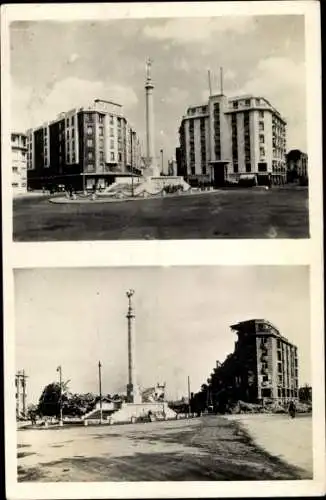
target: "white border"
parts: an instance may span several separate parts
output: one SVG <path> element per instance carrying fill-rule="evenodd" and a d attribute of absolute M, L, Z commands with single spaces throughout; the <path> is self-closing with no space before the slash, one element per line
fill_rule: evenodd
<path fill-rule="evenodd" d="M 9 499 L 80 498 L 132 498 L 211 497 L 302 496 L 319 495 L 325 492 L 324 360 L 323 355 L 323 281 L 322 226 L 321 89 L 319 3 L 310 1 L 267 2 L 223 2 L 116 4 L 78 4 L 67 4 L 11 5 L 2 7 L 1 26 L 2 30 L 1 51 L 3 65 L 2 80 L 2 148 L 3 154 L 2 187 L 11 185 L 11 169 L 6 167 L 5 160 L 10 158 L 10 98 L 8 24 L 14 20 L 73 20 L 114 18 L 177 17 L 196 17 L 230 15 L 272 15 L 301 14 L 305 16 L 308 144 L 310 184 L 309 191 L 311 240 L 255 240 L 191 241 L 181 241 L 46 243 L 12 243 L 12 197 L 9 189 L 3 189 L 3 241 L 4 311 L 5 373 L 14 375 L 14 308 L 13 269 L 25 267 L 50 267 L 156 265 L 274 265 L 310 265 L 312 354 L 314 413 L 313 419 L 314 435 L 314 481 L 215 482 L 105 483 L 17 483 L 16 472 L 16 432 L 13 397 L 13 376 L 5 376 L 6 469 L 7 495 Z"/>

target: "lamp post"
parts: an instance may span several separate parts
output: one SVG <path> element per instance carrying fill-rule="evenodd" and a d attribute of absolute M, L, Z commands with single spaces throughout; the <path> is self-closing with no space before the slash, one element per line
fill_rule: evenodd
<path fill-rule="evenodd" d="M 160 149 L 161 159 L 161 175 L 163 175 L 164 171 L 164 162 L 163 157 L 164 159 L 163 155 L 164 153 L 163 149 Z"/>
<path fill-rule="evenodd" d="M 102 423 L 102 417 L 103 419 L 102 410 L 102 391 L 101 374 L 101 368 L 102 366 L 100 361 L 98 362 L 99 378 L 99 387 L 100 405 L 100 423 Z"/>
<path fill-rule="evenodd" d="M 62 403 L 62 367 L 60 366 L 58 366 L 57 371 L 59 372 L 59 376 L 60 394 L 59 402 L 60 410 L 60 418 L 59 425 L 62 426 L 63 424 L 63 420 Z"/>

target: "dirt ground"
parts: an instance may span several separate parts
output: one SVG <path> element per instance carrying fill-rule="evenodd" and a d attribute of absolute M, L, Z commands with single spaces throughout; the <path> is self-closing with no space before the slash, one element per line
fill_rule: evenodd
<path fill-rule="evenodd" d="M 271 456 L 254 442 L 245 429 L 244 425 L 234 420 L 216 416 L 207 416 L 196 419 L 110 426 L 68 427 L 59 428 L 18 430 L 18 481 L 60 482 L 65 481 L 154 481 L 264 480 L 306 479 L 311 478 L 311 471 L 286 462 L 277 456 Z M 302 431 L 307 432 L 308 427 L 304 430 L 298 431 L 300 446 L 302 442 Z M 282 448 L 282 437 L 278 429 L 277 438 Z M 280 422 L 271 423 L 269 428 L 280 427 Z M 292 440 L 293 449 L 298 449 L 299 442 Z M 292 424 L 298 425 L 298 418 Z M 285 433 L 288 426 L 284 425 Z"/>

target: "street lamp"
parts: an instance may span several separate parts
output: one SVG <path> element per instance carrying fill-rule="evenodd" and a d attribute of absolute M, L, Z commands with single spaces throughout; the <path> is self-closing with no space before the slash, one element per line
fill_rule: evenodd
<path fill-rule="evenodd" d="M 161 157 L 161 174 L 162 176 L 164 172 L 163 168 L 164 169 L 163 155 L 164 153 L 163 149 L 160 149 Z"/>
<path fill-rule="evenodd" d="M 101 374 L 101 368 L 102 366 L 100 361 L 98 362 L 99 376 L 99 387 L 100 405 L 100 423 L 102 423 L 102 391 Z"/>
<path fill-rule="evenodd" d="M 60 408 L 60 418 L 59 425 L 62 426 L 63 424 L 63 420 L 62 403 L 62 367 L 60 366 L 58 366 L 57 371 L 59 372 L 59 376 L 60 394 L 59 402 Z"/>

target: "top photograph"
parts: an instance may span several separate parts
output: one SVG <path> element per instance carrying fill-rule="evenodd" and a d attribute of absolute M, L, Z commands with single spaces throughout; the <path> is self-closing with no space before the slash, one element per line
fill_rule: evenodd
<path fill-rule="evenodd" d="M 10 96 L 11 182 L 13 197 L 13 241 L 18 242 L 121 240 L 264 239 L 290 239 L 309 238 L 309 180 L 310 166 L 307 151 L 307 122 L 305 40 L 305 15 L 236 16 L 58 21 L 15 21 L 10 23 Z"/>

